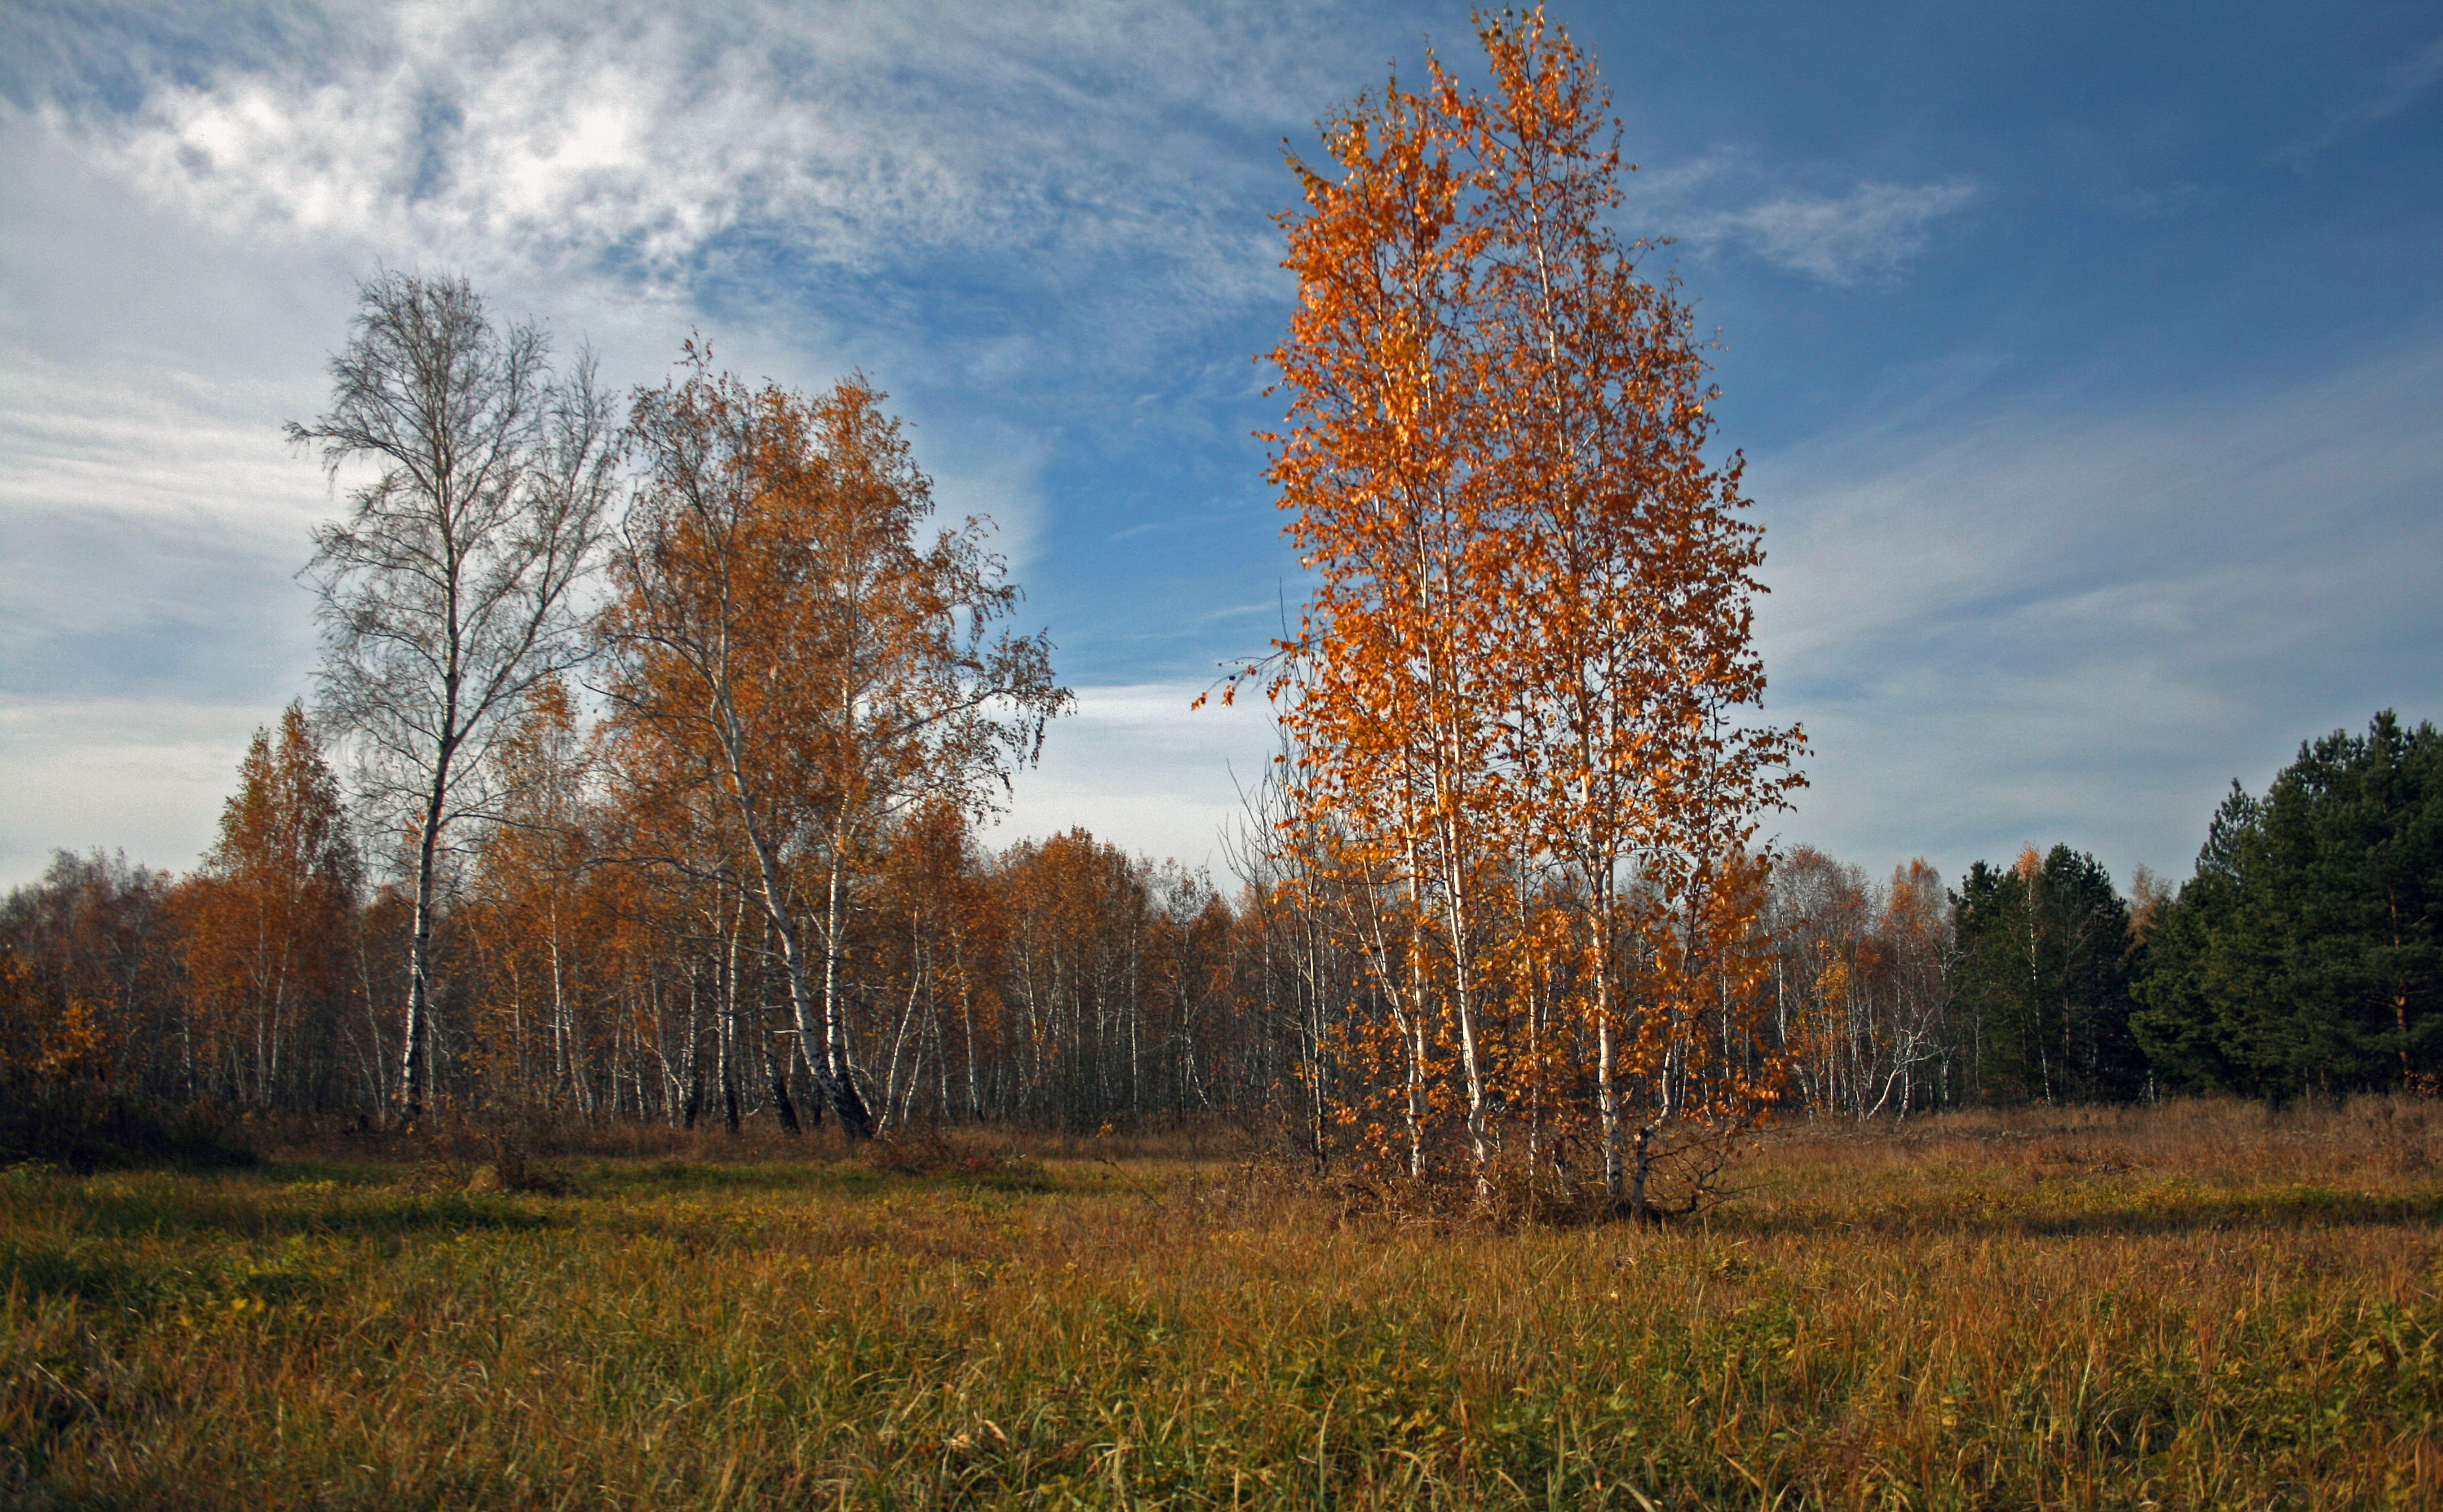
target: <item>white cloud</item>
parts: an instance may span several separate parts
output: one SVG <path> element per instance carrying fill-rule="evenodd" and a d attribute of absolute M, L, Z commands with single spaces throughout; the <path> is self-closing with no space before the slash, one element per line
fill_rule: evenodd
<path fill-rule="evenodd" d="M 1259 698 L 1190 709 L 1204 685 L 1182 682 L 1078 687 L 1075 712 L 1051 727 L 1040 768 L 1018 775 L 1009 813 L 984 837 L 996 846 L 1083 825 L 1102 840 L 1126 849 L 1222 873 L 1228 868 L 1221 836 L 1241 812 L 1240 792 L 1252 792 L 1267 773 L 1276 741 L 1267 705 Z"/>
<path fill-rule="evenodd" d="M 1976 184 L 1963 177 L 1919 185 L 1865 182 L 1840 197 L 1783 195 L 1740 209 L 1701 212 L 1681 223 L 1676 233 L 1696 247 L 1738 245 L 1775 265 L 1838 285 L 1889 275 L 1926 247 L 1935 223 L 1962 209 L 1978 195 Z"/>
<path fill-rule="evenodd" d="M 161 82 L 132 118 L 47 109 L 50 129 L 108 155 L 156 199 L 230 231 L 350 242 L 470 269 L 483 283 L 497 270 L 635 282 L 664 293 L 744 271 L 775 251 L 848 275 L 873 274 L 909 257 L 983 259 L 992 278 L 1069 283 L 1114 262 L 1151 258 L 1162 297 L 1193 311 L 1261 297 L 1271 288 L 1270 238 L 1242 234 L 1240 195 L 1277 196 L 1277 174 L 1215 147 L 1215 136 L 1297 120 L 1332 93 L 1307 48 L 1332 27 L 1246 9 L 783 7 L 684 16 L 645 5 L 416 5 L 366 15 L 346 46 L 219 69 L 198 82 Z"/>

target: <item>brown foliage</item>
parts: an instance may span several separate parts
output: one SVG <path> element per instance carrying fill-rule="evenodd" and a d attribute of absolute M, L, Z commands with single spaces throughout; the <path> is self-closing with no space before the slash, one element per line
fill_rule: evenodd
<path fill-rule="evenodd" d="M 345 965 L 358 872 L 336 780 L 324 762 L 300 703 L 290 704 L 274 731 L 257 730 L 240 768 L 238 791 L 226 803 L 217 844 L 180 891 L 194 1076 L 211 1093 L 260 1105 L 285 1100 L 329 1075 L 329 1054 L 349 988 Z"/>

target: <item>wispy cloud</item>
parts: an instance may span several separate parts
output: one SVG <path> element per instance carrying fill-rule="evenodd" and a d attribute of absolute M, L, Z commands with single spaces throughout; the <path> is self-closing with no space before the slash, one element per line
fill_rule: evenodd
<path fill-rule="evenodd" d="M 1977 197 L 1978 187 L 1970 179 L 1956 177 L 1918 185 L 1866 182 L 1840 196 L 1782 195 L 1736 209 L 1699 212 L 1679 224 L 1677 235 L 1697 247 L 1737 245 L 1777 266 L 1836 285 L 1887 277 L 1926 248 L 1936 223 L 1961 210 Z"/>
<path fill-rule="evenodd" d="M 2303 170 L 2318 155 L 2350 137 L 2398 115 L 2443 80 L 2443 37 L 2438 37 L 2422 49 L 2380 71 L 2364 96 L 2336 111 L 2323 127 L 2286 147 L 2276 156 Z"/>
<path fill-rule="evenodd" d="M 1846 854 L 1902 841 L 1955 865 L 2020 842 L 2064 840 L 2098 849 L 2121 875 L 2138 861 L 2177 874 L 2199 843 L 2206 812 L 2233 775 L 2260 785 L 2304 737 L 2362 720 L 2379 706 L 2443 716 L 2443 683 L 2425 649 L 2443 638 L 2431 565 L 2443 557 L 2443 442 L 2432 426 L 2432 395 L 2443 378 L 2443 338 L 2430 332 L 2390 353 L 2256 393 L 2103 408 L 2066 395 L 1758 460 L 1748 480 L 1766 511 L 1772 557 L 1760 624 L 1780 715 L 1805 717 L 1815 734 L 1814 777 L 1793 829 Z"/>

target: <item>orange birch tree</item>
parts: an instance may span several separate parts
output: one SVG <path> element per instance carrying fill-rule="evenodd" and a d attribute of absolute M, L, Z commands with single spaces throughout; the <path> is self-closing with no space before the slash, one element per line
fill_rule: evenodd
<path fill-rule="evenodd" d="M 1364 99 L 1323 127 L 1332 173 L 1295 162 L 1308 209 L 1285 217 L 1288 265 L 1300 280 L 1289 339 L 1271 355 L 1290 393 L 1291 429 L 1278 437 L 1270 478 L 1295 517 L 1289 533 L 1320 581 L 1301 618 L 1299 648 L 1309 652 L 1281 718 L 1301 757 L 1295 795 L 1328 815 L 1334 870 L 1357 886 L 1388 894 L 1363 906 L 1365 947 L 1402 1046 L 1405 1163 L 1412 1178 L 1426 1175 L 1438 1040 L 1455 1040 L 1470 1163 L 1480 1173 L 1490 1154 L 1479 1015 L 1482 856 L 1498 850 L 1497 724 L 1509 702 L 1490 582 L 1499 574 L 1501 545 L 1476 463 L 1485 416 L 1476 280 L 1487 230 L 1468 222 L 1469 184 L 1452 154 L 1464 144 L 1455 120 L 1393 82 L 1379 101 Z"/>
<path fill-rule="evenodd" d="M 1685 306 L 1637 272 L 1635 254 L 1604 222 L 1619 203 L 1617 135 L 1593 64 L 1538 11 L 1479 25 L 1495 86 L 1489 98 L 1463 97 L 1445 75 L 1436 79 L 1448 113 L 1470 119 L 1487 216 L 1496 226 L 1482 285 L 1497 331 L 1500 485 L 1512 552 L 1514 654 L 1525 665 L 1519 757 L 1540 842 L 1585 898 L 1600 1139 L 1609 1196 L 1642 1211 L 1623 1171 L 1624 1076 L 1646 1085 L 1642 1151 L 1662 1123 L 1696 1111 L 1676 1101 L 1670 1084 L 1620 1061 L 1622 1037 L 1674 1040 L 1669 1001 L 1630 1002 L 1616 944 L 1624 921 L 1651 936 L 1663 959 L 1696 956 L 1719 970 L 1755 917 L 1717 918 L 1726 899 L 1745 898 L 1754 819 L 1793 787 L 1797 733 L 1742 726 L 1736 714 L 1760 702 L 1766 679 L 1751 640 L 1761 531 L 1740 518 L 1740 459 L 1716 468 L 1705 457 L 1715 397 Z"/>
<path fill-rule="evenodd" d="M 853 378 L 813 402 L 771 384 L 759 391 L 710 371 L 707 354 L 689 344 L 688 380 L 636 395 L 630 432 L 648 474 L 613 553 L 614 597 L 597 624 L 610 661 L 610 720 L 624 773 L 652 783 L 702 790 L 729 819 L 736 849 L 708 867 L 669 852 L 639 856 L 734 889 L 761 913 L 775 942 L 807 1066 L 851 1138 L 870 1137 L 875 1122 L 853 1064 L 844 960 L 857 871 L 889 816 L 930 796 L 978 811 L 1011 767 L 1035 759 L 1045 724 L 1069 700 L 1053 680 L 1046 639 L 992 632 L 1019 599 L 974 518 L 921 544 L 930 488 L 876 391 Z"/>
<path fill-rule="evenodd" d="M 599 815 L 589 792 L 588 751 L 571 688 L 555 676 L 537 684 L 504 738 L 500 760 L 507 798 L 477 847 L 470 913 L 497 977 L 491 1007 L 505 1016 L 487 1028 L 494 1040 L 495 1077 L 523 1100 L 540 1096 L 551 1105 L 566 1103 L 590 1116 L 593 1110 L 586 1067 L 583 1003 L 592 993 L 595 959 L 612 931 L 600 880 L 588 875 Z"/>
<path fill-rule="evenodd" d="M 1682 304 L 1639 272 L 1605 218 L 1618 205 L 1616 131 L 1591 64 L 1538 11 L 1478 24 L 1494 82 L 1489 95 L 1469 90 L 1432 59 L 1422 94 L 1390 84 L 1323 125 L 1330 173 L 1296 163 L 1305 209 L 1282 217 L 1300 297 L 1276 361 L 1291 404 L 1271 473 L 1316 586 L 1274 690 L 1299 757 L 1300 830 L 1326 835 L 1350 885 L 1398 893 L 1400 916 L 1361 904 L 1359 927 L 1406 1051 L 1409 1175 L 1423 1176 L 1435 1033 L 1450 1041 L 1479 1193 L 1497 1107 L 1542 1106 L 1526 1085 L 1496 1085 L 1552 1064 L 1533 984 L 1569 985 L 1575 1026 L 1594 1042 L 1588 1073 L 1609 1200 L 1643 1212 L 1646 1154 L 1675 1120 L 1736 1121 L 1771 1099 L 1774 1073 L 1694 1075 L 1697 1028 L 1754 1000 L 1755 821 L 1792 787 L 1797 734 L 1743 724 L 1765 686 L 1751 637 L 1759 531 L 1740 518 L 1739 463 L 1709 464 L 1712 391 Z M 1571 969 L 1534 958 L 1557 938 L 1526 902 L 1549 873 L 1579 914 Z M 1525 955 L 1495 930 L 1535 934 Z M 1495 907 L 1505 869 L 1515 906 Z M 1637 1172 L 1624 1144 L 1636 1118 Z"/>
<path fill-rule="evenodd" d="M 195 1030 L 194 1062 L 212 1088 L 259 1105 L 272 1104 L 300 1074 L 301 1037 L 332 1012 L 344 981 L 341 967 L 358 872 L 336 778 L 323 760 L 301 703 L 290 704 L 276 730 L 258 729 L 241 764 L 239 790 L 225 804 L 219 838 L 197 876 L 185 886 L 187 981 Z"/>

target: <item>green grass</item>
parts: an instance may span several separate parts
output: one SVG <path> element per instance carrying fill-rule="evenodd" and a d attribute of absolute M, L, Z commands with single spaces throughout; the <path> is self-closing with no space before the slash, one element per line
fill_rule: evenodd
<path fill-rule="evenodd" d="M 1054 1161 L 911 1175 L 857 1162 L 597 1161 L 565 1166 L 562 1194 L 448 1192 L 409 1167 L 296 1161 L 217 1175 L 9 1173 L 0 1182 L 0 1503 L 18 1506 L 460 1507 L 1136 1506 L 2413 1506 L 2443 1501 L 2443 1190 L 2425 1162 L 2434 1131 L 2179 1111 L 1945 1121 L 1900 1135 L 1783 1138 L 1748 1164 L 1749 1195 L 1693 1228 L 1529 1230 L 1341 1218 L 1328 1199 L 1208 1163 Z"/>

